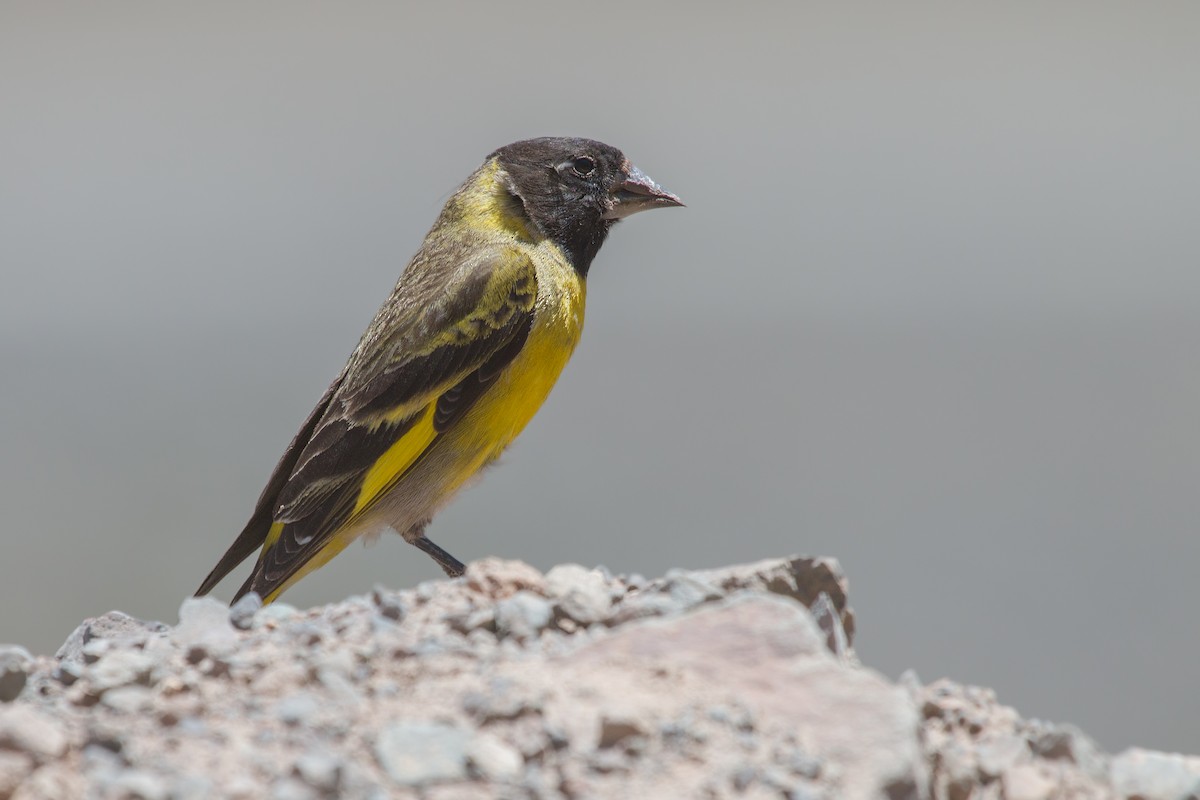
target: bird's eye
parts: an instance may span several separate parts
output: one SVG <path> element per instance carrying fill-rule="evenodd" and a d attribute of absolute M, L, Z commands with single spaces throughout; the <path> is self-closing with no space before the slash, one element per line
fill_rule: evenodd
<path fill-rule="evenodd" d="M 578 177 L 585 178 L 590 177 L 594 172 L 596 167 L 595 162 L 592 158 L 585 156 L 580 156 L 573 159 L 571 166 L 572 170 Z"/>

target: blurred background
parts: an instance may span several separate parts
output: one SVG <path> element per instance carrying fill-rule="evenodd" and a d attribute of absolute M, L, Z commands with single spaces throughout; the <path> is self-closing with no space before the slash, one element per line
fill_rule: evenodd
<path fill-rule="evenodd" d="M 655 576 L 672 566 L 709 567 L 795 553 L 837 556 L 849 574 L 863 661 L 894 677 L 905 669 L 990 686 L 1025 715 L 1077 723 L 1111 750 L 1131 745 L 1200 752 L 1198 517 L 1200 510 L 1200 102 L 1200 6 L 1188 3 L 927 4 L 639 3 L 404 6 L 386 3 L 8 3 L 0 7 L 0 592 L 0 638 L 50 654 L 82 618 L 114 609 L 169 621 L 240 529 L 278 456 L 340 366 L 451 191 L 499 144 L 541 134 L 587 135 L 616 145 L 690 207 L 637 217 L 617 227 L 591 271 L 587 334 L 549 402 L 501 465 L 436 520 L 430 536 L 461 558 L 516 557 L 542 568 L 570 561 Z M 429 558 L 389 536 L 367 551 L 355 546 L 285 596 L 300 607 L 441 577 Z M 245 575 L 245 564 L 216 593 L 227 599 Z"/>

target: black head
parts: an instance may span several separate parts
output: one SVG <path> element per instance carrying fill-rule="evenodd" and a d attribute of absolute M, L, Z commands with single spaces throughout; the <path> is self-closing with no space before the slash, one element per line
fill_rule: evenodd
<path fill-rule="evenodd" d="M 683 205 L 679 198 L 660 187 L 639 170 L 617 149 L 597 141 L 580 138 L 545 137 L 513 143 L 497 150 L 489 158 L 496 158 L 507 176 L 508 190 L 519 202 L 529 220 L 546 236 L 563 248 L 578 271 L 584 276 L 612 225 L 618 220 L 644 209 Z"/>

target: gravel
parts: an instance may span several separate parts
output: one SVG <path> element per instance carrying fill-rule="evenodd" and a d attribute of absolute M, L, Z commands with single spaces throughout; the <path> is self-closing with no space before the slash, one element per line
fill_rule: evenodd
<path fill-rule="evenodd" d="M 795 557 L 701 572 L 676 570 L 652 580 L 569 564 L 542 573 L 520 562 L 488 560 L 471 565 L 464 577 L 394 592 L 381 587 L 329 606 L 305 610 L 248 596 L 230 609 L 211 599 L 187 599 L 175 627 L 114 612 L 81 623 L 54 657 L 34 656 L 14 644 L 0 647 L 0 800 L 79 797 L 189 800 L 212 797 L 317 800 L 324 798 L 607 798 L 650 797 L 985 800 L 1048 800 L 1059 797 L 1170 800 L 1200 797 L 1200 758 L 1133 749 L 1110 757 L 1074 726 L 1023 719 L 987 689 L 942 680 L 926 685 L 911 671 L 895 683 L 860 665 L 853 649 L 855 627 L 841 570 L 833 559 Z"/>
<path fill-rule="evenodd" d="M 403 786 L 418 786 L 431 783 L 461 780 L 466 777 L 468 747 L 471 736 L 466 729 L 437 722 L 395 722 L 383 729 L 375 741 L 375 753 L 381 765 L 394 782 Z"/>

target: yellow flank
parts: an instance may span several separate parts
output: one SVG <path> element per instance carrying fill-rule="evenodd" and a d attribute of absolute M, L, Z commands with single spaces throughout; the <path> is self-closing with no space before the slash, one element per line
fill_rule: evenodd
<path fill-rule="evenodd" d="M 428 406 L 421 419 L 408 430 L 377 460 L 373 464 L 364 477 L 354 508 L 351 514 L 351 519 L 368 507 L 402 475 L 430 445 L 436 436 L 433 420 L 436 402 L 432 402 Z"/>

